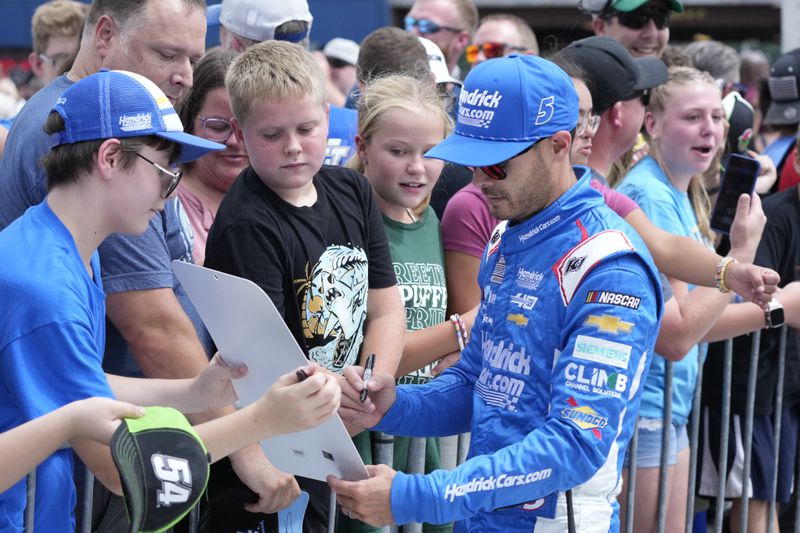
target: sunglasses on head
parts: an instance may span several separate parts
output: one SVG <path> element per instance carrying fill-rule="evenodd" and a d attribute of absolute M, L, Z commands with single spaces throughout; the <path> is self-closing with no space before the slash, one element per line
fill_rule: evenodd
<path fill-rule="evenodd" d="M 450 27 L 438 24 L 428 19 L 418 19 L 407 15 L 404 20 L 405 30 L 411 32 L 416 27 L 419 33 L 425 35 L 435 33 L 441 30 L 446 30 L 455 33 L 463 31 L 462 29 L 458 28 Z"/>
<path fill-rule="evenodd" d="M 604 17 L 606 20 L 616 16 L 620 24 L 631 29 L 642 29 L 652 20 L 658 30 L 663 30 L 669 26 L 671 19 L 671 10 L 666 8 L 658 7 L 645 6 L 629 12 L 610 10 Z"/>
<path fill-rule="evenodd" d="M 472 44 L 467 47 L 465 51 L 465 55 L 467 62 L 471 64 L 475 63 L 480 52 L 482 51 L 486 59 L 491 59 L 505 56 L 507 50 L 516 51 L 525 51 L 525 48 L 513 46 L 504 43 L 496 42 L 488 42 L 480 44 Z"/>
<path fill-rule="evenodd" d="M 532 149 L 539 141 L 536 141 L 535 143 L 507 160 L 497 164 L 486 166 L 475 167 L 473 166 L 465 166 L 473 173 L 479 169 L 491 179 L 497 181 L 501 181 L 507 179 L 507 174 L 506 167 L 509 161 L 526 153 Z"/>

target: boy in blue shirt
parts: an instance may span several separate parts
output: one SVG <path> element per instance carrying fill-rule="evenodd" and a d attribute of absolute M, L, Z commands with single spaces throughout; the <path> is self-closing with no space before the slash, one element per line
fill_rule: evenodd
<path fill-rule="evenodd" d="M 220 372 L 217 360 L 196 380 L 135 380 L 104 375 L 101 365 L 105 343 L 105 302 L 97 247 L 110 233 L 142 234 L 177 186 L 182 173 L 169 169 L 173 163 L 191 161 L 223 146 L 183 132 L 183 126 L 165 94 L 148 79 L 134 73 L 105 70 L 77 82 L 59 98 L 45 125 L 53 150 L 42 160 L 48 179 L 48 197 L 0 232 L 0 291 L 4 302 L 0 318 L 0 432 L 6 431 L 76 400 L 93 396 L 114 398 L 114 393 L 138 404 L 158 402 L 189 412 L 203 412 L 230 403 L 230 372 Z M 283 432 L 305 429 L 318 422 L 320 412 L 293 413 L 311 423 L 284 423 L 288 411 L 310 395 L 322 393 L 321 399 L 338 403 L 338 384 L 318 374 L 299 384 L 286 376 L 263 399 L 250 421 L 242 418 L 244 410 L 203 425 L 202 436 L 215 460 L 248 443 Z M 64 447 L 45 460 L 37 470 L 35 521 L 37 531 L 74 531 L 75 491 L 72 478 L 73 460 L 71 449 Z M 78 438 L 69 444 L 100 481 L 119 493 L 119 482 L 107 446 Z M 21 531 L 26 498 L 24 481 L 0 494 L 0 531 Z M 185 399 L 199 396 L 204 399 L 193 404 Z M 270 436 L 262 432 L 268 425 Z"/>

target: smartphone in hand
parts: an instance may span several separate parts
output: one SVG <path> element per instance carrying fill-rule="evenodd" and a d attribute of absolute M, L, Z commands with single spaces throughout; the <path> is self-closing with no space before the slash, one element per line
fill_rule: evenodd
<path fill-rule="evenodd" d="M 711 218 L 710 225 L 715 231 L 725 234 L 729 233 L 734 218 L 739 197 L 743 194 L 752 194 L 754 189 L 759 170 L 759 163 L 754 159 L 732 153 L 722 177 L 718 195 Z"/>

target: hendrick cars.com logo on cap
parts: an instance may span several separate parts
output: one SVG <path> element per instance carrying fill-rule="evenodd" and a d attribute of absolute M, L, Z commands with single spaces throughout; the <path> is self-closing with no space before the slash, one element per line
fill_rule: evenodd
<path fill-rule="evenodd" d="M 489 128 L 495 115 L 495 111 L 499 106 L 500 102 L 503 97 L 501 93 L 496 90 L 492 93 L 486 90 L 476 89 L 470 92 L 464 91 L 460 92 L 459 101 L 458 122 L 467 126 L 482 128 Z"/>

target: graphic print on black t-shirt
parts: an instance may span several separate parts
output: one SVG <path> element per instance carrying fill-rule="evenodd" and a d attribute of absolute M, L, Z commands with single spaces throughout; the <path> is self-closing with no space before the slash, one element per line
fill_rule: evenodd
<path fill-rule="evenodd" d="M 366 318 L 368 279 L 368 262 L 366 254 L 362 248 L 331 244 L 323 253 L 312 269 L 306 264 L 306 279 L 294 279 L 298 299 L 301 303 L 301 312 L 303 333 L 307 341 L 309 358 L 332 371 L 341 373 L 345 366 L 356 364 L 363 337 L 363 325 Z"/>

